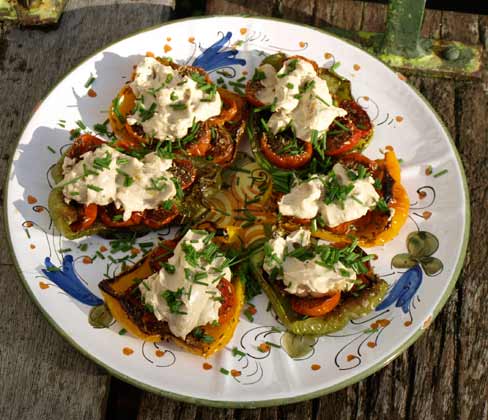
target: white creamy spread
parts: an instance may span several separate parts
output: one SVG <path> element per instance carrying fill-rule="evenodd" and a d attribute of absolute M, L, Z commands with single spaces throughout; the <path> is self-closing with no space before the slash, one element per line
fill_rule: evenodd
<path fill-rule="evenodd" d="M 374 187 L 374 181 L 373 177 L 369 175 L 361 179 L 351 180 L 348 175 L 347 170 L 342 164 L 336 163 L 332 170 L 340 185 L 353 185 L 352 189 L 344 200 L 339 202 L 332 202 L 328 204 L 323 201 L 327 191 L 327 181 L 330 176 L 317 176 L 307 181 L 299 183 L 293 187 L 289 193 L 284 195 L 279 202 L 279 209 L 280 213 L 286 216 L 292 216 L 305 219 L 311 219 L 319 215 L 326 226 L 334 227 L 346 222 L 357 219 L 365 215 L 367 212 L 375 207 L 380 197 Z"/>
<path fill-rule="evenodd" d="M 302 261 L 296 257 L 287 255 L 297 247 L 306 247 L 310 245 L 310 231 L 301 229 L 288 235 L 286 238 L 280 237 L 268 241 L 268 249 L 273 253 L 270 255 L 266 255 L 263 268 L 268 274 L 272 273 L 273 269 L 277 268 L 277 279 L 282 280 L 288 293 L 300 296 L 312 296 L 317 297 L 333 293 L 339 291 L 349 291 L 353 286 L 357 277 L 355 271 L 347 267 L 340 261 L 335 264 L 330 268 L 320 265 L 320 258 L 317 254 L 313 258 Z M 326 241 L 318 240 L 317 245 L 328 245 Z"/>
<path fill-rule="evenodd" d="M 319 135 L 323 134 L 329 127 L 335 118 L 344 116 L 348 113 L 340 108 L 334 106 L 326 81 L 320 78 L 311 64 L 303 59 L 285 60 L 282 67 L 278 72 L 269 64 L 262 65 L 257 69 L 264 73 L 264 78 L 260 81 L 264 88 L 257 91 L 256 97 L 267 106 L 275 103 L 276 110 L 268 121 L 268 126 L 275 135 L 291 123 L 295 130 L 297 138 L 307 142 L 311 142 L 312 130 L 317 130 Z"/>
<path fill-rule="evenodd" d="M 197 327 L 219 320 L 219 315 L 221 292 L 216 288 L 221 278 L 231 281 L 231 271 L 227 264 L 229 260 L 220 252 L 216 252 L 210 262 L 197 255 L 209 247 L 211 237 L 206 232 L 189 230 L 176 247 L 173 256 L 166 262 L 173 268 L 171 273 L 164 267 L 158 272 L 145 279 L 139 286 L 143 301 L 146 305 L 150 305 L 155 316 L 158 320 L 167 322 L 171 331 L 175 336 L 184 338 Z M 188 251 L 188 247 L 192 247 L 197 254 L 195 266 L 191 263 L 192 259 L 187 256 L 194 251 Z M 176 299 L 177 304 L 173 305 Z"/>
<path fill-rule="evenodd" d="M 103 206 L 113 203 L 117 209 L 123 208 L 123 221 L 128 220 L 133 212 L 159 208 L 166 201 L 176 196 L 176 187 L 173 181 L 173 175 L 168 171 L 172 164 L 172 159 L 162 159 L 155 153 L 149 153 L 141 160 L 122 153 L 106 145 L 102 145 L 96 149 L 83 154 L 78 161 L 65 157 L 63 164 L 63 172 L 64 178 L 57 186 L 63 186 L 63 193 L 67 204 L 71 199 L 83 204 L 95 204 Z"/>
<path fill-rule="evenodd" d="M 220 114 L 222 105 L 220 95 L 216 91 L 212 95 L 209 87 L 216 87 L 206 83 L 203 76 L 195 72 L 195 77 L 180 74 L 169 66 L 163 65 L 153 57 L 145 57 L 136 67 L 134 80 L 129 84 L 137 99 L 140 107 L 149 112 L 136 112 L 127 118 L 128 123 L 132 125 L 137 123 L 142 125 L 144 132 L 161 140 L 168 140 L 172 141 L 184 137 L 195 122 L 205 121 L 210 118 Z"/>
<path fill-rule="evenodd" d="M 308 181 L 300 183 L 294 186 L 289 193 L 284 195 L 279 202 L 279 210 L 282 215 L 293 216 L 305 219 L 310 219 L 315 218 L 319 210 L 321 198 L 323 194 L 323 181 L 319 178 L 313 178 Z"/>

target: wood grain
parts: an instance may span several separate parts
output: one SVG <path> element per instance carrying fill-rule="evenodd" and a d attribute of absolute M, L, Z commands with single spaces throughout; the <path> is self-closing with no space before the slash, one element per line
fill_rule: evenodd
<path fill-rule="evenodd" d="M 3 321 L 0 326 L 0 419 L 85 419 L 89 420 L 104 419 L 110 379 L 107 373 L 81 355 L 54 331 L 27 296 L 14 269 L 6 245 L 0 248 L 0 314 Z M 64 14 L 58 27 L 47 29 L 0 29 L 0 131 L 2 135 L 0 143 L 0 179 L 5 178 L 7 160 L 14 148 L 16 141 L 36 105 L 52 86 L 79 62 L 105 45 L 140 29 L 168 19 L 170 8 L 161 6 L 128 4 L 110 7 L 85 8 L 69 11 Z M 74 0 L 73 4 L 83 1 Z"/>
<path fill-rule="evenodd" d="M 207 15 L 241 14 L 270 16 L 275 10 L 277 3 L 272 0 L 268 1 L 256 0 L 241 1 L 237 0 L 214 0 L 210 1 L 207 1 L 206 12 Z"/>
<path fill-rule="evenodd" d="M 472 83 L 414 77 L 408 81 L 423 93 L 442 117 L 456 142 L 466 169 L 472 202 L 471 238 L 466 263 L 455 291 L 434 323 L 412 347 L 382 370 L 359 383 L 330 395 L 310 401 L 283 407 L 250 410 L 214 409 L 181 403 L 127 387 L 113 398 L 132 400 L 131 396 L 137 395 L 134 408 L 140 420 L 174 419 L 189 420 L 204 418 L 221 419 L 382 419 L 394 416 L 399 419 L 488 419 L 488 322 L 485 316 L 485 298 L 488 294 L 488 284 L 484 277 L 487 254 L 486 240 L 488 159 L 488 75 L 485 67 L 484 79 Z M 104 405 L 108 397 L 107 376 L 82 357 L 57 336 L 32 306 L 16 280 L 14 288 L 9 285 L 8 293 L 15 305 L 3 305 L 0 309 L 5 318 L 29 323 L 20 334 L 8 323 L 0 326 L 0 378 L 0 418 L 11 418 L 14 412 L 37 418 L 102 418 Z M 167 9 L 140 5 L 131 9 L 122 7 L 97 9 L 97 14 L 87 9 L 65 14 L 58 30 L 49 32 L 12 30 L 5 36 L 0 28 L 0 90 L 3 100 L 0 104 L 0 127 L 4 136 L 0 146 L 0 176 L 5 173 L 5 157 L 11 153 L 13 141 L 19 134 L 36 102 L 61 75 L 85 56 L 111 40 L 168 17 Z M 329 24 L 343 28 L 370 31 L 384 31 L 386 6 L 356 1 L 284 0 L 263 1 L 207 0 L 207 14 L 256 14 L 286 18 L 319 26 Z M 423 36 L 458 40 L 469 43 L 488 43 L 488 17 L 427 10 L 422 31 Z M 7 293 L 6 282 L 15 278 L 9 256 L 0 249 L 0 292 Z M 123 418 L 122 406 L 106 418 Z M 34 74 L 36 78 L 29 91 L 21 89 Z M 10 406 L 6 408 L 1 398 L 8 398 Z M 34 383 L 28 380 L 33 376 L 39 379 Z M 14 87 L 16 95 L 8 94 Z M 35 402 L 28 398 L 36 395 Z"/>
<path fill-rule="evenodd" d="M 0 410 L 0 419 L 78 419 L 95 420 L 104 418 L 105 397 L 108 389 L 109 376 L 93 363 L 83 357 L 51 328 L 38 310 L 31 302 L 21 285 L 13 266 L 4 265 L 0 267 L 0 296 L 4 299 L 0 309 L 0 316 L 5 321 L 0 324 Z"/>

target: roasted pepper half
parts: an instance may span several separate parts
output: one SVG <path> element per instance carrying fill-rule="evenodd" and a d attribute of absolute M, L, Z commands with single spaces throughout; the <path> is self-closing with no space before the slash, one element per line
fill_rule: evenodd
<path fill-rule="evenodd" d="M 301 59 L 312 64 L 320 78 L 326 80 L 335 105 L 348 111 L 346 116 L 337 118 L 328 129 L 325 144 L 316 143 L 313 151 L 312 144 L 297 139 L 286 130 L 281 133 L 274 135 L 267 129 L 266 122 L 274 110 L 272 105 L 265 106 L 257 97 L 257 93 L 263 86 L 257 70 L 252 80 L 246 85 L 246 97 L 249 102 L 256 107 L 253 111 L 254 124 L 260 151 L 268 161 L 275 166 L 284 169 L 294 169 L 303 168 L 310 164 L 314 155 L 318 158 L 323 159 L 323 155 L 337 156 L 354 151 L 364 150 L 373 134 L 373 127 L 368 115 L 358 103 L 352 98 L 350 81 L 340 76 L 331 69 L 320 68 L 316 62 L 301 56 L 295 56 L 287 57 L 283 52 L 267 56 L 261 64 L 269 64 L 279 71 L 286 60 Z"/>
<path fill-rule="evenodd" d="M 336 293 L 331 297 L 320 299 L 301 298 L 285 292 L 283 286 L 279 280 L 271 280 L 262 268 L 264 259 L 264 253 L 257 253 L 251 259 L 250 265 L 252 274 L 268 297 L 276 314 L 288 330 L 294 334 L 299 335 L 322 336 L 343 329 L 349 321 L 362 317 L 372 311 L 381 301 L 387 292 L 388 284 L 373 273 L 369 265 L 369 272 L 362 276 L 364 287 L 352 293 Z M 318 316 L 303 316 L 304 310 L 313 306 L 315 312 L 310 312 Z M 319 301 L 323 302 L 310 304 L 310 301 Z"/>
<path fill-rule="evenodd" d="M 184 339 L 174 336 L 170 331 L 166 322 L 157 320 L 155 316 L 145 308 L 141 301 L 138 285 L 139 281 L 148 277 L 159 270 L 164 262 L 171 256 L 172 250 L 176 245 L 176 240 L 165 241 L 128 271 L 112 279 L 103 280 L 99 285 L 106 304 L 115 319 L 129 332 L 135 336 L 146 341 L 157 342 L 164 340 L 170 340 L 187 351 L 204 357 L 208 357 L 222 349 L 231 339 L 239 320 L 239 316 L 244 300 L 244 286 L 237 276 L 232 279 L 222 279 L 218 286 L 223 299 L 219 312 L 219 323 L 215 326 L 208 324 L 201 327 L 204 336 L 212 337 L 213 341 L 202 339 L 190 334 Z"/>

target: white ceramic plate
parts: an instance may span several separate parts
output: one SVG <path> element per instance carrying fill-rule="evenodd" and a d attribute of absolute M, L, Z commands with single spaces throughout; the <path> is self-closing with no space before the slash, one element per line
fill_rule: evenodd
<path fill-rule="evenodd" d="M 402 77 L 362 50 L 338 38 L 313 28 L 276 20 L 240 17 L 213 17 L 172 22 L 143 32 L 112 45 L 85 61 L 62 80 L 40 104 L 22 135 L 12 160 L 8 178 L 6 211 L 7 229 L 19 273 L 29 293 L 53 326 L 74 346 L 115 375 L 144 389 L 183 400 L 218 406 L 259 406 L 290 403 L 338 390 L 363 378 L 384 366 L 414 342 L 437 314 L 450 294 L 463 263 L 469 228 L 469 206 L 465 177 L 454 144 L 442 122 L 429 105 Z M 243 315 L 234 337 L 225 350 L 206 361 L 213 368 L 203 369 L 204 359 L 186 353 L 166 343 L 152 344 L 119 333 L 121 327 L 115 323 L 104 329 L 93 328 L 87 320 L 91 307 L 100 303 L 97 285 L 107 270 L 113 274 L 121 264 L 110 264 L 107 251 L 89 263 L 101 246 L 109 247 L 108 241 L 96 237 L 70 242 L 56 234 L 46 207 L 50 187 L 48 168 L 58 160 L 64 147 L 69 144 L 69 129 L 76 128 L 76 121 L 81 120 L 89 127 L 104 120 L 109 103 L 130 74 L 132 67 L 147 51 L 170 56 L 178 62 L 197 64 L 207 69 L 213 77 L 237 80 L 243 75 L 249 76 L 265 55 L 279 51 L 307 56 L 328 67 L 340 60 L 337 72 L 351 80 L 354 96 L 370 115 L 375 125 L 374 138 L 365 155 L 378 159 L 382 148 L 392 145 L 402 160 L 402 177 L 412 202 L 409 219 L 398 237 L 383 248 L 371 249 L 379 255 L 374 268 L 393 286 L 381 307 L 363 319 L 351 323 L 341 332 L 319 339 L 305 358 L 292 360 L 282 348 L 271 346 L 269 352 L 262 353 L 256 348 L 263 340 L 279 344 L 283 334 L 270 328 L 279 325 L 266 309 L 267 301 L 263 295 L 256 299 L 257 313 L 252 324 Z M 406 241 L 409 233 L 418 231 L 433 244 L 438 237 L 439 247 L 416 257 L 417 263 L 408 270 L 394 267 L 391 262 L 395 255 L 408 252 Z M 98 96 L 90 98 L 84 86 L 91 73 L 96 77 L 93 87 Z M 61 271 L 43 273 L 48 257 L 56 267 L 65 264 Z M 240 371 L 240 376 L 224 375 L 220 369 Z M 154 234 L 137 241 L 147 242 L 156 238 Z M 232 355 L 234 346 L 245 355 Z M 117 260 L 131 254 L 117 253 Z"/>

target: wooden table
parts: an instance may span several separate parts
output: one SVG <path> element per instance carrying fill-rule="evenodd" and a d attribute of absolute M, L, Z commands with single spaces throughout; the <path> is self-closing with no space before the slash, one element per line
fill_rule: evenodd
<path fill-rule="evenodd" d="M 488 319 L 485 314 L 488 283 L 486 279 L 488 198 L 487 180 L 488 176 L 488 77 L 486 72 L 482 80 L 471 82 L 412 77 L 408 80 L 425 95 L 444 119 L 463 158 L 471 193 L 472 217 L 471 239 L 465 266 L 453 294 L 444 309 L 429 329 L 410 349 L 384 369 L 361 382 L 336 393 L 314 400 L 289 406 L 256 410 L 213 409 L 180 403 L 144 392 L 117 380 L 73 349 L 48 325 L 22 288 L 5 245 L 0 248 L 0 338 L 0 419 L 112 419 L 135 418 L 142 419 L 266 419 L 270 418 L 305 419 L 351 418 L 372 419 L 395 418 L 488 419 Z M 36 104 L 60 78 L 76 64 L 105 45 L 137 30 L 170 19 L 170 9 L 153 1 L 149 4 L 141 2 L 68 10 L 57 28 L 48 30 L 7 28 L 0 26 L 0 174 L 5 178 L 7 158 L 12 154 L 16 141 Z M 384 30 L 385 6 L 348 0 L 339 1 L 275 0 L 207 0 L 207 14 L 243 13 L 279 16 L 319 26 L 325 22 L 349 29 L 373 31 Z M 488 17 L 427 10 L 423 31 L 425 35 L 474 43 L 488 43 Z"/>

